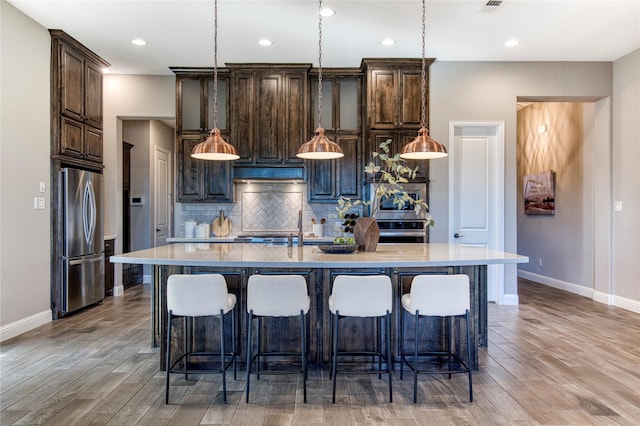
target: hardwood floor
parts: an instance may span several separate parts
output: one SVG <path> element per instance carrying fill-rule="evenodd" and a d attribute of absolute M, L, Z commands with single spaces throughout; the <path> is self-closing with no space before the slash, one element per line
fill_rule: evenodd
<path fill-rule="evenodd" d="M 294 376 L 263 376 L 260 381 L 252 381 L 252 404 L 244 404 L 242 373 L 236 382 L 228 375 L 228 405 L 221 404 L 220 376 L 203 376 L 201 380 L 186 381 L 180 375 L 172 378 L 171 405 L 164 405 L 164 374 L 158 370 L 158 353 L 149 347 L 149 295 L 147 286 L 137 286 L 127 291 L 123 297 L 109 298 L 99 306 L 47 325 L 2 343 L 0 351 L 0 425 L 161 425 L 165 424 L 184 425 L 353 425 L 368 424 L 391 425 L 640 425 L 640 315 L 525 280 L 520 280 L 520 306 L 489 306 L 489 346 L 480 350 L 480 370 L 474 374 L 474 403 L 469 403 L 464 374 L 452 378 L 420 377 L 419 404 L 412 404 L 412 379 L 394 377 L 394 403 L 387 403 L 387 383 L 376 376 L 343 376 L 338 383 L 338 404 L 331 404 L 331 385 L 326 372 L 311 371 L 308 383 L 308 404 L 302 404 L 301 387 Z"/>

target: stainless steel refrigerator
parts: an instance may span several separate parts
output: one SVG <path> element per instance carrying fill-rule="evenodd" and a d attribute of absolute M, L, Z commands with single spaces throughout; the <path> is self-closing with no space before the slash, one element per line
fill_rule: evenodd
<path fill-rule="evenodd" d="M 104 276 L 104 252 L 102 198 L 102 174 L 71 168 L 62 168 L 62 172 L 63 244 L 63 263 L 62 314 L 69 313 L 100 301 L 105 297 Z"/>

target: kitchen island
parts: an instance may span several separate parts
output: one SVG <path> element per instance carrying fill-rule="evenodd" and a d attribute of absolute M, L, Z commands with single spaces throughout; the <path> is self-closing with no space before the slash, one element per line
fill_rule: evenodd
<path fill-rule="evenodd" d="M 312 302 L 308 320 L 310 362 L 319 366 L 329 360 L 329 318 L 328 301 L 334 276 L 341 274 L 385 274 L 391 277 L 394 295 L 392 330 L 393 357 L 398 360 L 398 331 L 401 295 L 409 291 L 412 277 L 419 274 L 467 274 L 470 279 L 472 354 L 471 364 L 477 369 L 477 347 L 487 344 L 487 295 L 486 266 L 492 264 L 528 263 L 528 257 L 483 248 L 449 244 L 379 244 L 376 252 L 358 252 L 350 254 L 325 254 L 317 246 L 289 247 L 258 244 L 216 243 L 186 244 L 177 243 L 110 257 L 112 262 L 154 265 L 154 276 L 152 286 L 152 345 L 161 347 L 160 362 L 164 359 L 166 312 L 165 292 L 167 276 L 179 273 L 219 273 L 225 276 L 229 290 L 238 297 L 237 315 L 239 351 L 243 356 L 246 343 L 246 283 L 251 274 L 293 273 L 305 276 Z M 373 347 L 376 341 L 377 331 L 375 322 L 355 317 L 347 332 L 350 337 L 344 340 L 358 347 Z M 265 333 L 276 333 L 285 340 L 284 345 L 295 350 L 298 343 L 293 323 L 288 318 L 268 319 L 278 323 L 265 329 Z M 442 343 L 444 327 L 440 320 L 435 319 L 421 328 L 425 336 L 420 336 L 427 346 L 435 347 Z M 209 341 L 216 323 L 212 321 L 199 322 L 186 332 L 199 336 L 198 340 Z M 412 338 L 412 321 L 408 320 L 405 331 L 406 338 Z M 283 349 L 278 346 L 267 348 L 271 350 Z M 463 342 L 460 350 L 466 349 Z"/>

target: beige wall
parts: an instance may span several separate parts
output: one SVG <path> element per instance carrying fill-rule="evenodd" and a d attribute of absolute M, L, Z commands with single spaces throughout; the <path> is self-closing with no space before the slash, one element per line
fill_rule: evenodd
<path fill-rule="evenodd" d="M 613 201 L 621 201 L 624 209 L 620 212 L 613 212 L 612 230 L 613 248 L 612 280 L 613 284 L 611 291 L 619 300 L 614 300 L 616 304 L 636 306 L 636 311 L 640 312 L 640 269 L 636 258 L 640 252 L 640 80 L 640 49 L 614 62 L 613 115 L 612 182 L 613 194 Z"/>
<path fill-rule="evenodd" d="M 8 338 L 41 324 L 51 321 L 50 300 L 50 219 L 51 211 L 50 186 L 50 37 L 48 31 L 3 0 L 0 4 L 0 253 L 0 340 Z M 46 206 L 45 210 L 34 210 L 34 197 L 45 197 Z M 45 193 L 39 193 L 39 182 L 44 182 L 46 186 Z"/>

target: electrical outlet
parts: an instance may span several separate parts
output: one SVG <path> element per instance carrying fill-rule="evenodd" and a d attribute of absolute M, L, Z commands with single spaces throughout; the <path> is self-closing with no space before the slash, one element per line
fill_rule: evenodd
<path fill-rule="evenodd" d="M 34 200 L 34 209 L 45 209 L 45 198 L 39 197 L 35 197 Z"/>
<path fill-rule="evenodd" d="M 542 263 L 542 258 L 539 258 L 538 261 L 538 266 L 541 267 L 542 267 L 543 261 Z"/>

